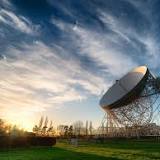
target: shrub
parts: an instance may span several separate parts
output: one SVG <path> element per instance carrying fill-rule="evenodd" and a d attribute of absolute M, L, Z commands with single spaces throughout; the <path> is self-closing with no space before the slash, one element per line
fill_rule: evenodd
<path fill-rule="evenodd" d="M 32 136 L 28 137 L 20 136 L 15 137 L 7 136 L 0 136 L 0 148 L 9 148 L 22 147 L 37 146 L 52 146 L 56 144 L 56 138 L 52 137 L 35 137 L 37 136 L 33 137 L 35 136 L 31 137 Z"/>

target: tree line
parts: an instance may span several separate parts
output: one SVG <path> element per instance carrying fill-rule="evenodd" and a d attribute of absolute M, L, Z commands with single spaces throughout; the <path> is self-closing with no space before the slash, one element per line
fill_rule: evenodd
<path fill-rule="evenodd" d="M 34 126 L 33 128 L 33 132 L 37 135 L 44 136 L 54 136 L 55 134 L 61 137 L 65 137 L 82 136 L 89 136 L 94 134 L 95 129 L 93 128 L 92 121 L 86 121 L 85 124 L 81 121 L 77 121 L 70 125 L 64 125 L 62 124 L 57 126 L 57 128 L 55 127 L 53 127 L 53 122 L 48 120 L 48 117 L 41 117 L 39 121 L 39 124 Z"/>
<path fill-rule="evenodd" d="M 26 135 L 27 132 L 22 129 L 19 129 L 16 125 L 12 125 L 6 122 L 2 119 L 0 119 L 0 136 L 22 136 Z"/>
<path fill-rule="evenodd" d="M 53 123 L 51 120 L 50 123 L 47 116 L 44 120 L 44 117 L 41 117 L 38 125 L 36 125 L 33 127 L 33 131 L 36 135 L 45 136 L 54 136 L 55 135 L 55 131 L 53 127 Z"/>

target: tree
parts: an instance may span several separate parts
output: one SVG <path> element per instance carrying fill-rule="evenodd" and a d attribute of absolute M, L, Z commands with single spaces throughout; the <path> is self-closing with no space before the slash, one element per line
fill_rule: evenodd
<path fill-rule="evenodd" d="M 88 121 L 86 121 L 85 133 L 87 137 L 88 135 Z"/>
<path fill-rule="evenodd" d="M 94 134 L 92 132 L 93 130 L 92 121 L 90 121 L 89 130 L 90 135 Z"/>
<path fill-rule="evenodd" d="M 42 128 L 42 134 L 45 135 L 46 135 L 46 133 L 48 126 L 47 127 L 48 123 L 48 117 L 46 115 L 46 118 L 44 122 L 44 126 Z"/>
<path fill-rule="evenodd" d="M 66 125 L 59 125 L 57 128 L 58 131 L 60 136 L 64 136 L 64 126 Z"/>
<path fill-rule="evenodd" d="M 79 135 L 77 136 L 81 135 L 82 129 L 83 131 L 83 122 L 81 121 L 77 121 L 73 123 L 73 126 L 75 135 Z"/>
<path fill-rule="evenodd" d="M 64 136 L 67 137 L 68 137 L 68 132 L 69 128 L 68 125 L 65 125 L 64 128 Z"/>
<path fill-rule="evenodd" d="M 8 125 L 4 120 L 0 119 L 0 135 L 9 135 L 11 132 L 12 127 L 9 123 Z"/>
<path fill-rule="evenodd" d="M 34 133 L 37 134 L 39 133 L 39 127 L 36 125 L 35 125 L 32 130 L 33 130 Z"/>
<path fill-rule="evenodd" d="M 15 137 L 20 136 L 24 136 L 25 135 L 25 131 L 22 129 L 20 129 L 15 125 L 11 127 L 10 135 Z"/>
<path fill-rule="evenodd" d="M 4 122 L 1 118 L 0 121 L 0 135 L 4 135 L 5 134 L 4 123 Z"/>
<path fill-rule="evenodd" d="M 50 121 L 50 126 L 48 127 L 47 134 L 51 136 L 54 136 L 55 132 L 53 128 L 53 123 L 54 122 Z"/>
<path fill-rule="evenodd" d="M 47 133 L 49 134 L 52 130 L 53 128 L 52 121 L 50 121 L 50 126 L 48 128 Z"/>
<path fill-rule="evenodd" d="M 70 125 L 68 130 L 68 134 L 71 138 L 73 135 L 73 127 L 74 126 Z"/>
<path fill-rule="evenodd" d="M 53 124 L 51 120 L 50 123 L 49 127 L 48 128 L 48 123 L 49 121 L 47 115 L 44 122 L 44 118 L 42 117 L 40 118 L 39 125 L 35 125 L 33 128 L 33 132 L 37 134 L 38 135 L 48 136 L 52 136 L 56 133 L 55 132 L 53 128 Z"/>
<path fill-rule="evenodd" d="M 38 134 L 42 134 L 42 132 L 43 120 L 44 120 L 43 115 L 40 119 L 38 127 Z"/>

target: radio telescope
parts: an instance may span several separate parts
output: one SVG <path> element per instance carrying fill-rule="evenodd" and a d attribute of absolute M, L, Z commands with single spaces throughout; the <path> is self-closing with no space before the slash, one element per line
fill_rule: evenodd
<path fill-rule="evenodd" d="M 159 80 L 152 74 L 146 66 L 139 66 L 128 73 L 119 80 L 116 80 L 116 81 L 108 90 L 103 96 L 100 101 L 100 105 L 105 111 L 107 115 L 107 126 L 110 130 L 116 127 L 126 128 L 126 127 L 130 128 L 144 126 L 149 126 L 149 124 L 153 124 L 159 125 L 159 120 L 160 118 L 158 117 L 160 110 L 160 102 L 159 98 L 160 88 Z"/>

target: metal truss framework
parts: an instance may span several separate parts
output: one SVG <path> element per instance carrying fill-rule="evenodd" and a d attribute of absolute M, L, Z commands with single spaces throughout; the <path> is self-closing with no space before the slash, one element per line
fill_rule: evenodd
<path fill-rule="evenodd" d="M 114 108 L 107 110 L 107 113 L 103 119 L 100 129 L 101 134 L 111 136 L 129 136 L 150 135 L 160 135 L 160 129 L 159 125 L 160 125 L 159 119 L 160 121 L 159 115 L 160 117 L 160 88 L 155 77 L 152 74 L 148 73 L 148 76 L 143 90 L 140 94 L 138 98 L 137 98 L 131 103 L 127 105 L 118 108 Z"/>

